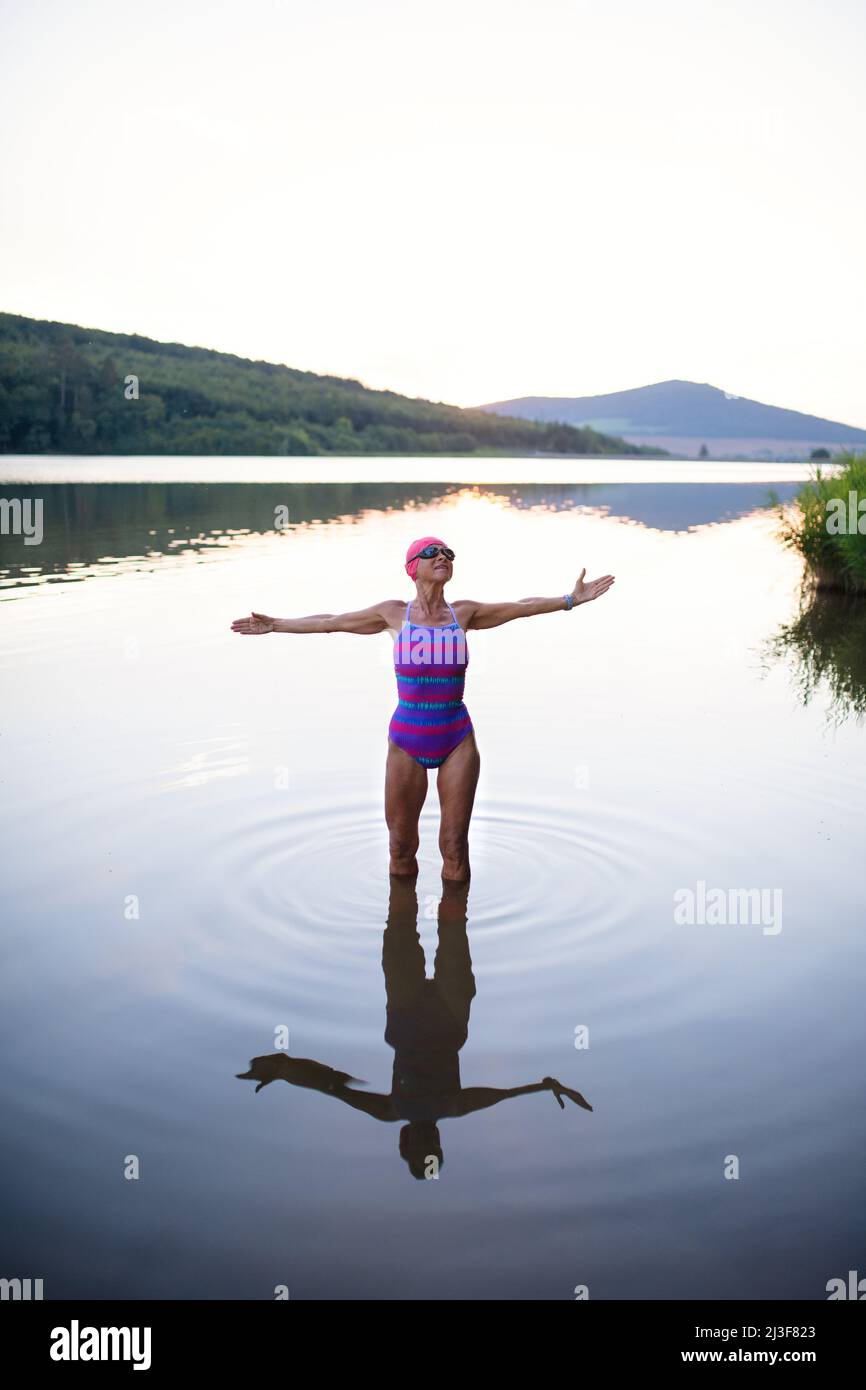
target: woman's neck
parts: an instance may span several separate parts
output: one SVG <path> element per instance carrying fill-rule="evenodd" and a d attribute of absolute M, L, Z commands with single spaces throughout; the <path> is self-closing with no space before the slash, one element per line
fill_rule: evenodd
<path fill-rule="evenodd" d="M 434 618 L 440 615 L 443 606 L 447 606 L 444 600 L 444 581 L 416 582 L 416 598 L 414 602 L 415 610 L 418 615 Z"/>

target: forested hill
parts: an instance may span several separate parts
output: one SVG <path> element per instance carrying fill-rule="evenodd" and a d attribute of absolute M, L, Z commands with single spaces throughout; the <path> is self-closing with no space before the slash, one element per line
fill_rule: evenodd
<path fill-rule="evenodd" d="M 357 381 L 321 375 L 205 349 L 0 313 L 0 453 L 237 455 L 382 454 L 552 454 L 665 456 L 665 450 L 633 445 L 586 427 L 531 422 L 369 389 Z"/>

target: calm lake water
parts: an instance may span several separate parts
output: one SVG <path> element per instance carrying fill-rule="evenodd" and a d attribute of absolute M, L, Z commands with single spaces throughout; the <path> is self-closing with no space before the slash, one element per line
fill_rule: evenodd
<path fill-rule="evenodd" d="M 0 495 L 44 499 L 43 543 L 3 535 L 0 565 L 4 874 L 2 1275 L 45 1279 L 45 1297 L 268 1298 L 283 1284 L 293 1299 L 567 1299 L 583 1284 L 592 1298 L 824 1299 L 827 1280 L 866 1269 L 863 819 L 866 808 L 866 636 L 862 611 L 837 599 L 800 605 L 800 562 L 775 540 L 765 485 L 790 499 L 801 471 L 622 463 L 555 467 L 545 460 L 429 465 L 358 459 L 303 482 L 231 459 L 180 461 L 186 481 L 167 481 L 173 460 L 32 460 L 3 463 Z M 387 635 L 238 638 L 228 626 L 253 608 L 279 616 L 342 611 L 411 593 L 401 560 L 410 538 L 440 533 L 457 552 L 452 600 L 564 593 L 579 572 L 616 574 L 616 587 L 596 604 L 470 634 L 466 697 L 481 754 L 469 893 L 442 893 L 435 773 L 423 813 L 417 885 L 391 885 L 382 802 L 386 731 L 396 697 Z M 744 921 L 701 920 L 701 895 L 753 889 Z M 403 1154 L 414 1137 L 443 1160 L 436 1180 L 415 1180 Z M 497 1097 L 551 1076 L 584 1095 L 591 1112 L 545 1091 Z M 411 1098 L 391 1099 L 395 1044 L 415 1080 Z"/>

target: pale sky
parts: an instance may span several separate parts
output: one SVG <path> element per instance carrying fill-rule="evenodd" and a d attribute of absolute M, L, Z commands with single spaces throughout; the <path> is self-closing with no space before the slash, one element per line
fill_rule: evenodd
<path fill-rule="evenodd" d="M 866 7 L 861 0 L 384 0 L 0 0 L 0 197 L 0 309 L 224 350 L 465 406 L 526 394 L 579 395 L 620 390 L 674 377 L 708 383 L 740 395 L 866 427 Z"/>

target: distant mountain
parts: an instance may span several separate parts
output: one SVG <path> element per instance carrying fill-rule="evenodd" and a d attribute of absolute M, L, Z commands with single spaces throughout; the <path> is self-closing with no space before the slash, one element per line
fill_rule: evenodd
<path fill-rule="evenodd" d="M 662 447 L 629 444 L 585 427 L 527 421 L 367 388 L 356 380 L 322 375 L 207 349 L 0 313 L 0 453 L 143 454 L 170 455 L 334 455 L 429 454 L 627 456 L 664 454 Z"/>
<path fill-rule="evenodd" d="M 483 405 L 477 409 L 537 421 L 560 422 L 612 432 L 635 444 L 654 444 L 686 457 L 698 456 L 702 445 L 715 458 L 807 458 L 813 448 L 823 447 L 829 450 L 866 445 L 866 430 L 734 395 L 710 385 L 678 380 L 671 380 L 630 390 L 584 397 L 525 397 Z"/>

